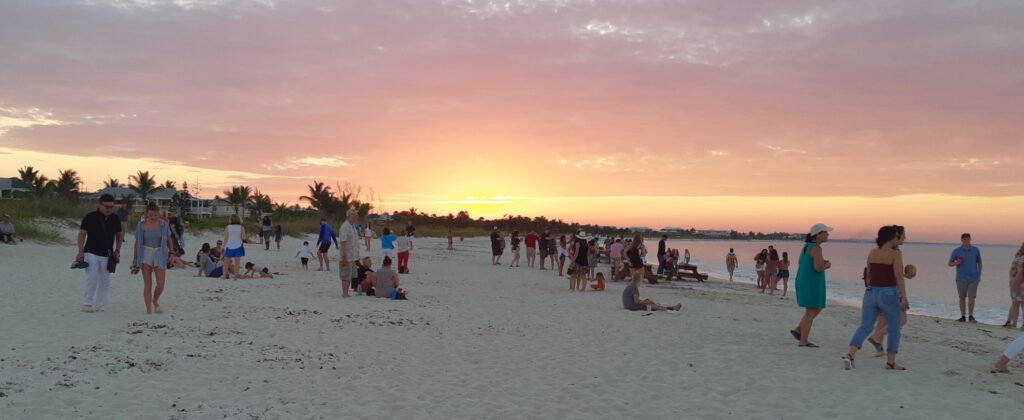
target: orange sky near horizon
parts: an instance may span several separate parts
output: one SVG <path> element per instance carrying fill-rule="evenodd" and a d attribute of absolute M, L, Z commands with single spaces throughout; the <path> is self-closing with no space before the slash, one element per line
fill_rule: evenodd
<path fill-rule="evenodd" d="M 910 229 L 912 240 L 955 242 L 962 231 L 971 231 L 980 242 L 1018 243 L 1024 224 L 1013 212 L 1024 204 L 1023 150 L 1024 88 L 1024 65 L 1024 3 L 973 3 L 951 0 L 719 1 L 715 0 L 598 2 L 587 0 L 396 0 L 389 2 L 298 0 L 94 0 L 79 2 L 0 2 L 0 135 L 0 176 L 17 176 L 17 169 L 30 164 L 52 178 L 59 169 L 76 168 L 91 191 L 110 176 L 125 182 L 130 174 L 147 169 L 159 179 L 201 185 L 201 196 L 210 197 L 237 183 L 257 187 L 276 201 L 295 203 L 313 180 L 356 185 L 383 211 L 415 208 L 438 215 L 467 210 L 476 218 L 517 214 L 612 225 L 799 232 L 818 221 L 836 225 L 838 238 L 870 238 L 879 224 L 902 223 Z"/>

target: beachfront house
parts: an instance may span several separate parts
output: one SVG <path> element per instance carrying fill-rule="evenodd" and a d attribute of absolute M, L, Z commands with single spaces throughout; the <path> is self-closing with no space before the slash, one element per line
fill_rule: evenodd
<path fill-rule="evenodd" d="M 730 231 L 722 230 L 697 230 L 697 234 L 701 236 L 713 238 L 730 238 Z"/>
<path fill-rule="evenodd" d="M 234 206 L 225 200 L 219 198 L 209 199 L 202 199 L 197 197 L 187 196 L 185 203 L 188 207 L 188 213 L 199 218 L 226 217 L 235 214 Z M 103 194 L 111 194 L 119 202 L 127 199 L 132 203 L 131 208 L 132 213 L 140 213 L 144 211 L 146 203 L 142 202 L 134 191 L 128 188 L 120 187 L 108 187 L 91 194 L 82 195 L 83 200 L 96 200 Z M 155 202 L 165 211 L 171 209 L 174 195 L 180 193 L 174 188 L 163 188 L 152 192 L 148 195 L 147 200 Z M 249 209 L 243 206 L 240 210 L 240 216 L 244 218 L 248 215 Z"/>
<path fill-rule="evenodd" d="M 645 234 L 650 233 L 654 231 L 652 228 L 646 227 L 629 227 L 628 230 L 632 233 L 638 233 Z"/>
<path fill-rule="evenodd" d="M 26 184 L 18 178 L 12 178 L 0 178 L 0 199 L 13 199 L 16 192 L 27 192 L 31 191 L 30 186 Z"/>
<path fill-rule="evenodd" d="M 673 236 L 674 235 L 679 235 L 683 233 L 684 229 L 677 227 L 667 227 L 660 229 L 660 233 L 667 235 Z"/>

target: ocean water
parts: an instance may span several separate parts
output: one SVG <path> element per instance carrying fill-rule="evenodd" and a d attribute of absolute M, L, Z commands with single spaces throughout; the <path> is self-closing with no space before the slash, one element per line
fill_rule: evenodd
<path fill-rule="evenodd" d="M 912 313 L 954 319 L 960 316 L 955 281 L 955 269 L 946 265 L 950 254 L 959 244 L 923 244 L 907 243 L 902 246 L 905 264 L 914 264 L 918 269 L 918 276 L 906 281 Z M 699 270 L 721 278 L 728 278 L 724 260 L 730 248 L 734 248 L 739 261 L 734 280 L 741 282 L 756 284 L 753 257 L 770 244 L 781 252 L 788 252 L 791 260 L 791 276 L 788 290 L 792 294 L 800 252 L 804 243 L 800 241 L 696 241 L 668 240 L 668 247 L 689 250 L 692 263 L 699 266 Z M 978 245 L 982 255 L 983 269 L 974 315 L 980 322 L 1001 325 L 1005 322 L 1009 305 L 1009 268 L 1018 247 L 1002 245 Z M 868 252 L 874 247 L 874 243 L 858 242 L 829 242 L 823 245 L 824 257 L 833 264 L 826 275 L 828 298 L 859 308 L 864 290 L 862 275 Z M 650 254 L 647 261 L 656 263 L 657 240 L 646 241 Z"/>

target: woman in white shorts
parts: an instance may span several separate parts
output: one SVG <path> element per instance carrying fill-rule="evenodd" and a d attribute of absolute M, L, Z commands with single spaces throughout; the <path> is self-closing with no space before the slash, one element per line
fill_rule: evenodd
<path fill-rule="evenodd" d="M 140 266 L 144 282 L 144 301 L 147 314 L 162 313 L 159 303 L 159 299 L 164 289 L 169 252 L 172 248 L 169 224 L 160 218 L 160 207 L 155 203 L 149 203 L 146 207 L 144 218 L 137 225 L 135 231 L 135 245 L 132 268 L 134 273 Z M 154 273 L 156 278 L 156 286 L 153 290 L 153 281 Z"/>

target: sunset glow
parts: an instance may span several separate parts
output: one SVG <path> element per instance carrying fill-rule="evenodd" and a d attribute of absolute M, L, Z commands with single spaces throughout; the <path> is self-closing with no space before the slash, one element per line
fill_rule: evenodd
<path fill-rule="evenodd" d="M 30 164 L 53 178 L 59 169 L 76 168 L 91 191 L 110 176 L 124 181 L 137 170 L 150 170 L 160 180 L 188 181 L 210 197 L 235 184 L 252 185 L 278 201 L 296 203 L 312 180 L 358 185 L 382 212 L 409 209 L 445 215 L 467 209 L 473 217 L 542 216 L 579 222 L 660 228 L 666 226 L 765 231 L 801 231 L 821 220 L 837 227 L 836 237 L 866 238 L 882 223 L 904 223 L 915 240 L 955 241 L 961 231 L 972 231 L 979 242 L 1020 243 L 1024 223 L 1014 213 L 1024 205 L 1021 138 L 1024 100 L 1024 58 L 1024 4 L 1017 2 L 902 1 L 771 2 L 553 1 L 366 1 L 93 0 L 0 3 L 0 130 L 0 176 L 17 176 L 17 169 Z"/>

